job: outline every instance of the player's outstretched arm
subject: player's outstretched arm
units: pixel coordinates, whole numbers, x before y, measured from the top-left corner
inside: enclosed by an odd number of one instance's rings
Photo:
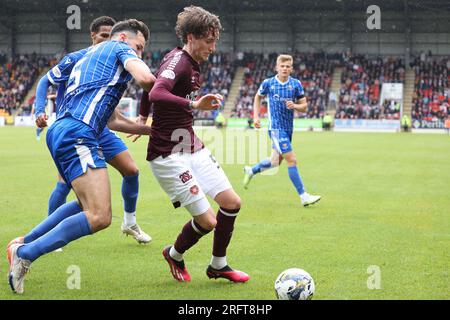
[[[36,91],[35,108],[36,126],[40,128],[46,127],[47,123],[48,117],[45,112],[45,103],[47,96],[47,91],[51,84],[46,73],[40,80],[37,87]]]
[[[257,93],[254,98],[253,107],[253,115],[254,125],[257,129],[261,128],[261,125],[259,117],[259,112],[261,101],[263,96],[259,95],[259,93]]]
[[[107,124],[108,128],[112,130],[135,135],[150,135],[150,127],[144,124],[140,124],[132,121],[124,116],[116,109],[111,116]]]
[[[132,76],[136,81],[145,91],[149,92],[152,88],[156,80],[155,76],[152,73],[146,64],[142,60],[136,59],[126,62],[125,68]]]

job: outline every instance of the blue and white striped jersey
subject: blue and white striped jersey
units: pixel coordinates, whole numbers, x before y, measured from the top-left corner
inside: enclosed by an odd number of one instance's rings
[[[257,93],[262,96],[267,96],[269,120],[269,130],[275,129],[289,131],[293,131],[293,126],[294,110],[287,109],[286,101],[291,101],[295,102],[304,95],[304,90],[299,80],[291,77],[283,84],[276,75],[263,81]]]
[[[101,133],[127,87],[127,82],[131,80],[132,76],[124,68],[127,62],[134,59],[139,59],[134,51],[129,45],[124,42],[111,40],[104,42],[92,47],[75,65],[68,81],[63,103],[64,113],[60,113],[60,117],[70,114],[74,118],[84,122],[92,128],[99,134]]]
[[[75,65],[88,51],[92,47],[88,47],[68,54],[61,59],[58,64],[51,69],[47,72],[47,77],[52,84],[59,87],[58,88],[56,100],[56,106],[55,111],[58,118],[60,111],[60,107],[62,104],[64,96],[66,89],[66,84],[69,79],[72,70]]]

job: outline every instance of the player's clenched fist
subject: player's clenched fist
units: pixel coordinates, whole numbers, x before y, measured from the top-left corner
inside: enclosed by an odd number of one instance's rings
[[[46,127],[47,125],[48,116],[46,114],[42,113],[36,118],[35,122],[37,127],[42,128]]]

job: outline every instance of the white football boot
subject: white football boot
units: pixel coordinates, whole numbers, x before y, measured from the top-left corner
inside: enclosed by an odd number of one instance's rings
[[[251,180],[254,175],[251,167],[249,166],[245,166],[244,169],[244,178],[243,183],[244,189],[248,189],[248,186]]]
[[[17,252],[18,248],[24,244],[14,243],[9,246],[7,250],[8,252],[8,259],[10,262],[10,267],[9,271],[8,280],[10,286],[14,293],[23,294],[24,290],[24,278],[30,267],[31,261],[23,259],[17,256]]]
[[[301,196],[301,201],[303,206],[306,207],[313,204],[317,203],[321,198],[321,196],[311,195],[305,192]]]
[[[121,227],[121,231],[128,236],[128,235],[132,236],[138,243],[148,244],[152,240],[151,236],[146,233],[141,229],[137,223],[131,226],[128,226],[124,224],[126,223],[122,223]]]

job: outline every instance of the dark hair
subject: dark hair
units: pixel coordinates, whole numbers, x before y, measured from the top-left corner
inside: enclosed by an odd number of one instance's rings
[[[150,31],[146,24],[141,21],[139,21],[135,19],[127,19],[129,20],[125,20],[117,22],[113,27],[111,31],[111,38],[114,34],[126,31],[130,31],[136,34],[137,35],[138,31],[142,33],[145,39],[145,41],[148,41]]]
[[[90,25],[90,31],[93,32],[99,32],[101,26],[109,26],[113,27],[116,22],[112,17],[106,16],[102,16],[93,20],[91,24]]]
[[[208,36],[209,32],[212,32],[217,40],[219,36],[219,33],[222,28],[219,17],[209,12],[201,7],[191,5],[190,7],[185,7],[182,12],[178,14],[177,21],[175,29],[177,37],[185,44],[187,43],[187,34],[193,34],[197,38],[203,38]]]

